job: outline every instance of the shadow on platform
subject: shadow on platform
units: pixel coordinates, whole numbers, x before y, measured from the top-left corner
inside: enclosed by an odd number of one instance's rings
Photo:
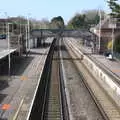
[[[31,51],[30,54],[31,55],[47,55],[47,53],[43,53]]]
[[[29,64],[30,64],[34,57],[30,56],[24,57],[26,56],[23,56],[19,58],[14,61],[11,66],[11,75],[16,75],[14,76],[18,75],[22,75],[27,68]]]
[[[40,49],[50,47],[51,43],[42,43],[44,44],[40,44],[39,43],[38,48],[42,48]]]
[[[5,94],[0,94],[0,104],[2,102],[7,95]],[[0,118],[0,120],[1,120],[1,119]]]
[[[9,86],[8,81],[9,80],[0,80],[0,90],[2,90],[8,87]],[[0,102],[1,100],[1,94],[0,96]]]

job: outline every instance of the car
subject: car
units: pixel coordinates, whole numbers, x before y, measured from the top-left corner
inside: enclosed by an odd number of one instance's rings
[[[109,54],[106,58],[110,60],[113,60],[113,55],[111,54]]]
[[[113,56],[111,52],[110,51],[106,51],[104,54],[105,57],[110,60],[113,60]]]
[[[5,34],[1,34],[0,37],[0,39],[6,39],[6,35]]]
[[[111,52],[110,51],[106,51],[105,53],[104,51],[104,56],[106,57],[110,56],[108,55],[111,54]]]

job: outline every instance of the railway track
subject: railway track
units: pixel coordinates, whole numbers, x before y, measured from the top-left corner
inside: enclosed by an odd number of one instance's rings
[[[79,56],[75,54],[73,48],[71,48],[65,41],[65,46],[63,40],[54,40],[54,42],[52,43],[50,51],[48,56],[46,62],[41,80],[32,109],[29,119],[30,120],[38,119],[43,120],[78,120],[76,119],[85,120],[119,120],[119,113],[109,97],[104,90],[90,73],[81,62],[81,59],[79,59]],[[107,115],[106,111],[108,111]]]
[[[38,77],[40,70],[38,70],[39,65],[40,67],[40,62],[41,62],[43,58],[44,60],[44,55],[43,57],[39,56],[40,57],[33,56],[35,57],[33,61],[32,60],[30,64],[25,70],[24,69],[24,66],[26,67],[26,64],[29,64],[29,58],[28,56],[28,61],[27,59],[25,64],[23,62],[23,60],[24,60],[25,60],[25,57],[22,61],[21,59],[20,61],[22,62],[19,63],[22,63],[22,67],[21,69],[17,69],[16,67],[16,72],[12,70],[15,70],[13,69],[12,69],[11,81],[8,81],[8,82],[10,85],[16,82],[17,85],[16,85],[12,91],[13,93],[7,97],[6,98],[4,101],[4,103],[7,103],[11,105],[15,103],[13,102],[16,101],[16,103],[18,103],[24,98],[25,94],[27,94],[28,91],[26,89],[28,88],[24,86],[26,83],[23,79],[22,83],[20,80],[21,76],[19,76],[19,72],[20,74],[23,70],[24,70],[24,72],[23,72],[23,76],[27,76],[25,77],[30,80],[31,78],[32,80],[34,75],[34,79],[38,79]],[[9,117],[8,118],[10,117],[9,112],[9,111],[6,111],[0,110],[0,119]],[[10,113],[12,111],[12,112],[11,115],[12,116],[14,116],[14,113],[16,113],[16,111],[13,111],[11,109]],[[16,110],[17,110],[17,108],[19,105],[20,104],[16,104],[18,105],[13,108]],[[27,86],[29,84],[28,82]],[[24,91],[21,90],[25,89],[24,90]],[[18,98],[18,99],[15,98],[19,97]],[[11,118],[12,120],[12,117]]]
[[[61,97],[60,88],[59,73],[58,61],[59,62],[56,58],[58,58],[58,56],[57,47],[55,47],[56,51],[55,49],[52,62],[51,77],[49,82],[48,90],[46,91],[48,95],[47,96],[45,102],[45,104],[43,119],[48,120],[48,119],[54,120],[58,119],[56,120],[62,120],[61,105]]]
[[[50,78],[48,85],[48,87],[46,91],[46,96],[43,112],[41,119],[42,120],[42,119],[47,120],[69,120],[69,118],[67,110],[68,109],[67,107],[67,103],[65,97],[66,99],[65,95],[64,88],[63,78],[60,76],[62,76],[60,60],[60,52],[59,54],[60,50],[59,41],[60,39],[58,38],[55,44],[53,56],[52,63]]]
[[[62,102],[63,104],[62,98],[61,85],[60,79],[59,62],[59,48],[58,41],[54,40],[51,46],[49,53],[47,57],[46,62],[41,79],[34,102],[30,115],[28,119],[31,120],[37,119],[44,120],[62,120],[63,118],[63,113],[62,109],[63,107]]]
[[[74,61],[80,61],[80,59],[75,59],[70,56],[66,48],[62,42],[62,44],[57,42],[55,46],[53,44],[51,51],[52,52],[49,56],[46,64],[45,67],[43,74],[43,78],[41,80],[40,86],[39,86],[37,95],[33,105],[33,108],[30,115],[29,120],[39,119],[42,120],[67,120],[71,119],[75,120],[79,119],[84,120],[88,120],[88,118],[91,120],[104,120],[104,118],[93,99],[93,95],[91,98],[91,94],[87,87],[87,84],[85,84],[83,77],[76,68],[74,64]],[[47,73],[49,74],[47,76],[46,72]],[[53,53],[53,58],[52,56]]]
[[[1,60],[1,62],[3,65],[1,64],[1,69],[3,68],[5,69],[0,72],[1,73],[0,80],[1,89],[0,94],[0,120],[6,119],[11,120],[15,120],[19,119],[22,120],[26,120],[26,117],[28,113],[28,109],[30,108],[31,98],[33,97],[35,88],[36,88],[38,82],[41,75],[44,64],[52,41],[52,39],[48,39],[46,43],[48,43],[50,44],[46,47],[42,49],[36,48],[31,50],[30,54],[26,57],[25,55],[21,56],[11,55],[11,75],[9,80],[7,65],[8,67],[8,62],[7,57]],[[2,109],[2,107],[5,103],[6,104],[10,106],[10,108],[6,110]],[[24,109],[24,106],[27,106],[26,109]]]
[[[116,105],[113,99],[109,96],[107,92],[104,88],[103,86],[104,84],[101,80],[99,83],[99,79],[95,78],[90,72],[91,71],[88,71],[86,67],[82,62],[78,61],[73,62],[76,64],[78,70],[83,72],[82,73],[82,74],[85,79],[84,82],[86,85],[86,86],[89,90],[89,91],[93,97],[94,100],[99,109],[106,120],[118,120],[120,119],[120,115],[119,106]],[[70,53],[72,57],[80,57],[80,56],[79,52],[76,52],[76,49],[73,47],[77,46],[77,44],[73,46],[71,46],[72,44],[72,42],[70,46],[66,41],[67,50],[68,49],[69,49],[69,53]]]
[[[62,61],[61,61],[63,65],[63,70],[65,86],[67,97],[67,101],[69,108],[69,115],[71,120],[79,120],[77,119],[84,120],[106,120],[96,104],[95,100],[96,100],[93,95],[90,89],[89,90],[89,85],[85,82],[85,78],[83,76],[81,71],[77,69],[77,68],[74,62],[81,62],[79,61],[81,60],[74,56],[74,57],[69,54],[68,50],[64,44],[64,43],[62,40],[61,47],[61,57]]]

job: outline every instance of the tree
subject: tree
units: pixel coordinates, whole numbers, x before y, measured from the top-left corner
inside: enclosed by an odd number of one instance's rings
[[[65,25],[64,24],[64,19],[60,16],[52,18],[51,23],[51,27],[54,28],[59,29],[63,29]]]
[[[48,20],[45,18],[44,18],[41,20],[37,20],[32,18],[31,20],[30,18],[30,21],[32,25],[32,29],[49,29],[50,28],[50,24],[49,20]]]
[[[67,28],[75,29],[79,29],[85,27],[86,26],[85,21],[85,17],[87,17],[83,14],[84,15],[80,14],[76,14],[68,23]]]
[[[116,2],[119,0],[109,0],[107,1],[109,8],[110,6],[111,11],[110,15],[113,17],[115,17],[119,18],[120,16],[120,5]]]
[[[116,39],[114,42],[114,51],[119,52],[120,54],[120,36],[117,38]]]
[[[94,25],[98,24],[99,22],[100,17],[99,19],[99,17],[98,10],[89,10],[85,11],[83,13],[77,14],[68,22],[67,28],[71,28],[72,29],[73,28],[78,29],[83,28],[87,28],[87,29]],[[102,19],[104,16],[104,11],[101,11]]]
[[[99,15],[98,11],[99,12],[98,10],[94,9],[92,10],[87,10],[83,12],[86,16],[86,23],[90,25],[90,26],[93,25],[97,25],[98,24],[100,19]],[[105,13],[102,9],[101,11],[101,16],[103,20]]]

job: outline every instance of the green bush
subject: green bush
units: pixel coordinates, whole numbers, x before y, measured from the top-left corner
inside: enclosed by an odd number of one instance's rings
[[[120,52],[120,45],[118,44],[119,45],[115,45],[115,50],[116,52]]]

